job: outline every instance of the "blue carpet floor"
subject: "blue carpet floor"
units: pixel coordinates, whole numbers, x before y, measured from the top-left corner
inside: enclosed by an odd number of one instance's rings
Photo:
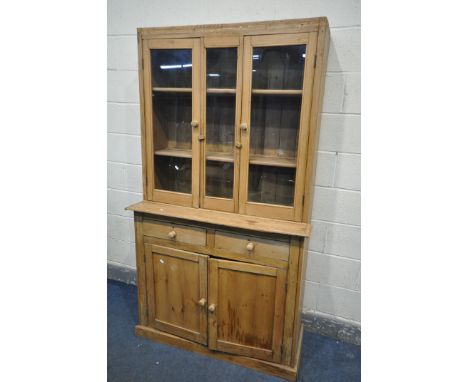
[[[108,280],[108,382],[183,382],[187,381],[219,382],[252,382],[256,381],[275,382],[284,382],[284,380],[228,363],[140,338],[134,335],[134,327],[137,322],[137,300],[136,287]],[[301,364],[298,381],[329,382],[336,381],[345,382],[360,381],[360,347],[338,341],[308,332],[304,332]]]

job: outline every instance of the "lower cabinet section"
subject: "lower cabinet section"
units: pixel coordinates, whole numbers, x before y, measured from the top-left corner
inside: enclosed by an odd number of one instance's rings
[[[284,324],[286,288],[286,270],[267,266],[216,259],[203,255],[157,245],[145,244],[146,288],[149,326],[161,331],[205,345],[213,350],[255,358],[272,362],[280,362]]]

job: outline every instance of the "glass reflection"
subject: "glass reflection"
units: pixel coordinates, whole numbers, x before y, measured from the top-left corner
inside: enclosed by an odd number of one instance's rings
[[[301,89],[302,87],[304,66],[306,54],[306,45],[295,45],[297,46],[263,47],[254,48],[252,58],[253,65],[252,74],[252,85],[254,89]]]
[[[151,53],[152,79],[153,87],[173,87],[190,88],[192,85],[192,53],[191,49],[152,49]]]

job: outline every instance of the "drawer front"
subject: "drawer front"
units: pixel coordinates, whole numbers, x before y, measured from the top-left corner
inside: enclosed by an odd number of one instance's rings
[[[169,222],[153,221],[147,220],[143,222],[143,229],[144,235],[179,243],[189,244],[197,246],[206,246],[206,229],[202,228],[186,226],[185,225],[173,224]]]
[[[228,252],[243,256],[247,259],[250,258],[261,260],[263,258],[277,260],[288,261],[289,249],[289,243],[285,241],[274,240],[251,236],[243,235],[220,231],[215,231],[214,249],[227,254]]]

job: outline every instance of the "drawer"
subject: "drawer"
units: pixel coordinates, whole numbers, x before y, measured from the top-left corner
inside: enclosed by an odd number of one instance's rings
[[[232,253],[246,257],[260,260],[263,258],[277,260],[288,261],[289,249],[289,242],[258,237],[231,233],[222,231],[215,231],[214,250],[226,253]]]
[[[155,238],[169,240],[178,243],[183,243],[198,246],[206,246],[206,238],[207,234],[205,228],[194,227],[177,224],[173,224],[169,222],[156,221],[150,220],[145,220],[143,223],[143,229],[144,235],[155,237]]]

